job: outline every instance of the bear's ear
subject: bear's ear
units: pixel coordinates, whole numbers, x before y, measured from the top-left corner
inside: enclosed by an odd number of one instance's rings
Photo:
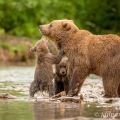
[[[36,52],[36,47],[33,47],[29,50],[32,52]]]
[[[67,22],[63,22],[62,24],[65,29],[66,27],[66,30],[70,30],[71,28],[71,27]]]

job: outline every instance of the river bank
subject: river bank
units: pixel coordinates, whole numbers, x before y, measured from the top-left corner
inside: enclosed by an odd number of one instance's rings
[[[31,52],[30,53],[30,48],[35,44],[37,40],[25,38],[20,38],[15,36],[5,35],[7,34],[3,34],[1,35],[0,33],[0,66],[22,65],[22,66],[27,65],[34,65],[35,63],[35,54]],[[54,54],[56,54],[56,50],[53,45],[53,44],[49,42],[48,47],[49,45],[50,51]]]
[[[30,52],[30,48],[32,45],[32,43],[30,42],[31,41],[25,38],[21,38],[13,36],[9,36],[9,35],[4,34],[0,36],[0,55],[1,53],[0,58],[0,65],[4,66],[8,65],[6,66],[11,65],[31,65],[33,63],[35,56],[34,54]]]

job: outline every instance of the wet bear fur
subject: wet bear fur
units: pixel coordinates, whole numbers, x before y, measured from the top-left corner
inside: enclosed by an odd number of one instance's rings
[[[54,90],[53,81],[52,81],[54,77],[53,68],[52,69],[52,64],[57,64],[61,61],[63,53],[63,51],[62,49],[59,53],[59,55],[52,55],[49,50],[48,47],[48,45],[45,37],[42,37],[41,40],[38,41],[30,50],[31,52],[35,52],[36,54],[36,65],[34,77],[34,80],[31,84],[29,90],[30,97],[34,97],[34,94],[39,91],[43,93],[43,91],[48,92],[50,97],[54,95]]]
[[[120,36],[114,35],[115,34],[100,35],[96,35],[86,30],[81,30],[76,26],[72,20],[55,20],[50,23],[45,25],[40,25],[40,29],[41,33],[49,38],[56,45],[59,50],[62,46],[68,59],[70,78],[70,88],[67,96],[71,96],[78,95],[79,92],[86,77],[90,75],[90,74],[94,74],[102,77],[103,84],[105,92],[104,98],[105,97],[119,97],[120,95]]]

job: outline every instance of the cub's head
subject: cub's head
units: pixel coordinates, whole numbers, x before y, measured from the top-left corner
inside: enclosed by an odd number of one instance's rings
[[[68,65],[67,64],[67,60],[63,60],[62,58],[62,61],[60,63],[55,66],[56,72],[59,76],[66,76],[67,74]]]
[[[62,48],[61,47],[62,42],[64,44],[63,42],[66,42],[67,39],[65,38],[69,38],[69,36],[73,35],[75,33],[79,30],[77,26],[74,24],[72,20],[55,20],[50,23],[51,24],[41,25],[39,26],[41,33],[46,36],[57,45],[58,49]]]
[[[36,46],[33,46],[30,50],[31,52],[35,52],[37,56],[44,55],[48,53],[49,53],[48,44],[46,38],[44,36],[34,45]]]

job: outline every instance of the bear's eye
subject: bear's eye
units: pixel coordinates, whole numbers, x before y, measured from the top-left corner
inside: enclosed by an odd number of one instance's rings
[[[50,24],[50,29],[52,26],[52,24]]]

